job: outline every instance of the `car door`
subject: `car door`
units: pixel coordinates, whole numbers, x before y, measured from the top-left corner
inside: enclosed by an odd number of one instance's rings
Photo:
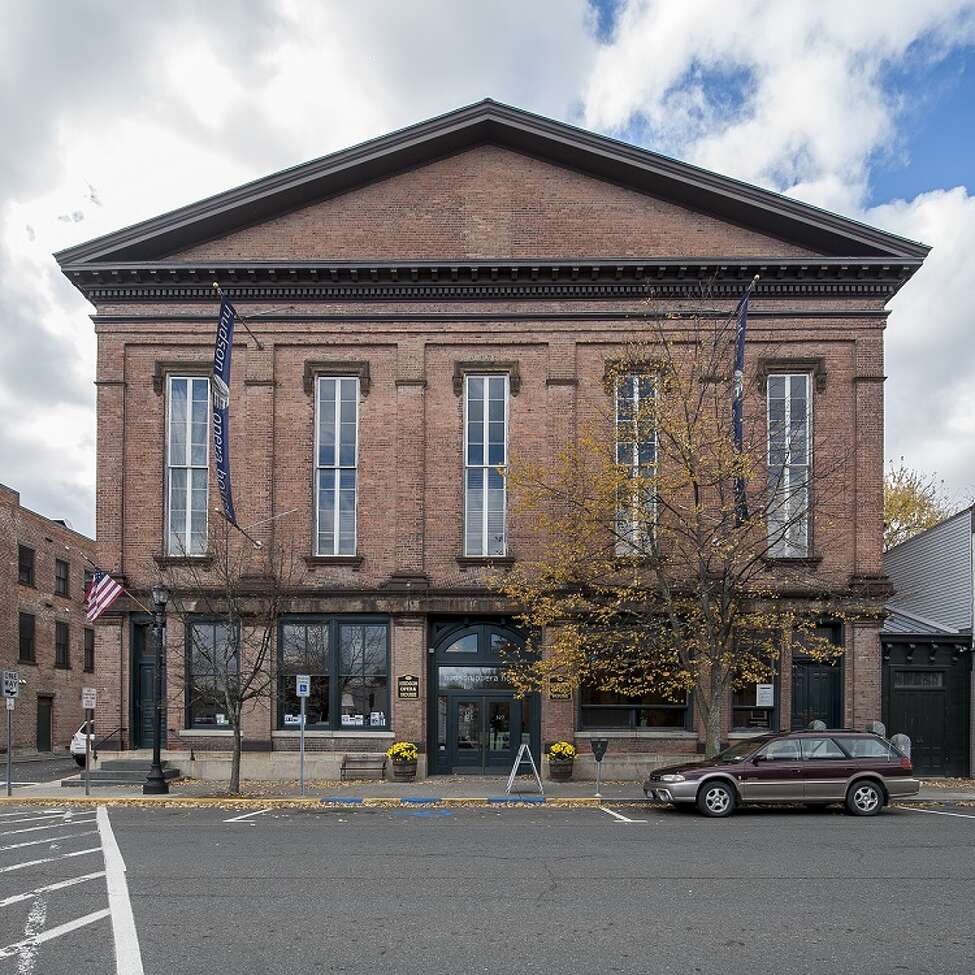
[[[793,739],[782,739],[771,742],[744,763],[739,774],[740,792],[743,799],[749,801],[796,801],[802,798],[802,783],[800,775],[801,759],[798,742]]]
[[[803,795],[806,800],[839,800],[845,797],[848,779],[853,773],[855,764],[835,740],[828,736],[803,736],[800,741],[802,756],[802,769]]]

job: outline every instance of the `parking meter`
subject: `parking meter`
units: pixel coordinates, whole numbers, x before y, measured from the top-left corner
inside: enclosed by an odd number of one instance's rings
[[[591,740],[591,747],[596,764],[596,787],[595,798],[601,798],[600,790],[601,780],[601,764],[606,752],[608,745],[608,739],[602,738],[595,738]]]

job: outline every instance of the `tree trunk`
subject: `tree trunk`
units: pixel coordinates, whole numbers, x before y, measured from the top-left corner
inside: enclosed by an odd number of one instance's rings
[[[233,746],[229,790],[230,794],[239,794],[240,790],[240,766],[242,738],[240,728],[240,716],[237,715],[234,722],[233,733]]]

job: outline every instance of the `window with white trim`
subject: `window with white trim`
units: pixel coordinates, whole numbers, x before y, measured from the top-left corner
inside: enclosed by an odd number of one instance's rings
[[[803,373],[789,374],[769,374],[767,382],[769,508],[768,520],[769,555],[780,558],[800,558],[809,555],[809,483],[811,467],[811,390],[810,375]]]
[[[506,552],[506,485],[509,376],[502,375],[466,375],[464,388],[465,530],[464,552],[466,556],[504,556]]]
[[[316,554],[320,556],[354,556],[356,552],[356,532],[359,378],[321,376],[317,378],[316,415]]]
[[[171,556],[193,556],[206,554],[207,549],[208,513],[209,415],[209,378],[169,376],[167,384],[167,471],[167,554]]]
[[[616,461],[625,474],[628,483],[620,490],[617,502],[617,530],[616,548],[619,555],[637,551],[651,539],[656,515],[652,483],[655,472],[657,441],[652,408],[655,395],[654,377],[644,374],[628,374],[618,378],[615,393],[615,417]]]

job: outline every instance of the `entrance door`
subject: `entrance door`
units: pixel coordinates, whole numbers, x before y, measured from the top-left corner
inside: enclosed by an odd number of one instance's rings
[[[791,730],[803,730],[814,720],[822,720],[828,728],[835,729],[842,726],[842,671],[838,665],[822,663],[810,660],[794,659],[792,663],[792,711]]]
[[[152,746],[154,730],[154,692],[155,660],[154,633],[150,624],[144,623],[133,624],[132,637],[132,672],[133,678],[132,703],[131,748],[147,748]],[[165,713],[162,727],[165,729]],[[165,690],[163,690],[163,700],[165,703]]]
[[[955,770],[959,766],[951,761],[949,744],[948,711],[945,672],[928,668],[908,669],[894,670],[890,701],[890,727],[897,732],[907,734],[911,740],[911,756],[915,770],[931,775],[965,774]]]
[[[450,696],[450,709],[448,725],[449,762],[453,772],[484,772],[510,768],[514,758],[516,747],[521,741],[521,725],[520,704],[511,696],[485,695]]]
[[[52,697],[37,697],[36,749],[40,752],[51,752],[52,734]]]

